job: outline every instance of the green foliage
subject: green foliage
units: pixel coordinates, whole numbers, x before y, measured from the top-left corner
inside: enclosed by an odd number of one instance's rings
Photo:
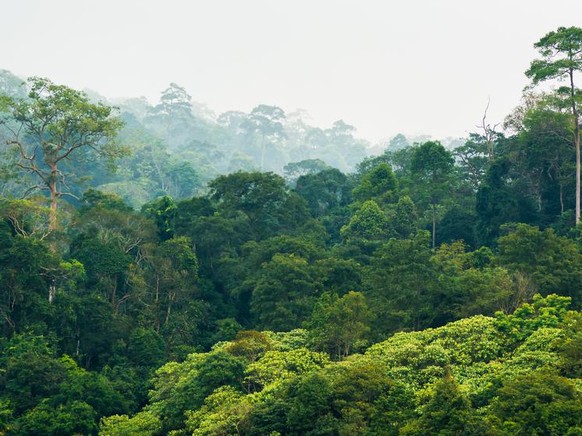
[[[327,352],[336,359],[343,359],[364,343],[370,329],[371,314],[366,302],[365,296],[360,293],[351,291],[341,297],[331,293],[325,293],[320,297],[313,310],[310,320],[305,324],[309,333],[310,341],[313,347]]]
[[[72,359],[66,356],[57,359],[54,349],[43,336],[15,335],[3,345],[0,362],[5,369],[0,378],[1,401],[8,401],[10,414],[14,416],[10,424],[18,434],[58,434],[91,433],[96,429],[98,417],[126,411],[126,405],[122,396],[104,376],[81,369]]]
[[[570,296],[577,305],[582,298],[582,290],[579,286],[582,282],[582,255],[574,242],[567,238],[556,235],[552,228],[541,231],[537,228],[523,224],[517,224],[508,234],[498,239],[499,249],[498,261],[511,270],[522,272],[532,279],[540,293],[547,295],[553,293],[558,293]]]
[[[257,317],[258,325],[265,329],[280,330],[289,330],[298,326],[309,316],[312,305],[316,297],[321,291],[321,285],[308,266],[307,260],[294,255],[275,254],[270,261],[262,265],[261,270],[253,290],[252,296],[251,309]]]
[[[162,418],[163,428],[165,432],[183,427],[185,418],[184,412],[188,410],[195,410],[202,406],[206,397],[221,386],[230,386],[241,389],[242,385],[244,366],[242,360],[223,351],[216,351],[204,355],[196,354],[189,355],[184,363],[180,364],[173,362],[164,365],[157,371],[153,381],[154,386],[150,393],[151,410]]]
[[[582,70],[582,29],[575,27],[560,27],[555,31],[549,32],[534,45],[540,52],[542,59],[534,60],[526,73],[527,76],[533,79],[534,83],[551,79],[559,78],[569,74],[570,71],[577,71]]]
[[[46,204],[45,200],[39,197],[36,197],[24,200],[16,200],[0,199],[0,217],[8,223],[13,232],[25,238],[32,237],[41,240],[47,237],[50,232],[49,230],[50,212]]]
[[[366,241],[377,240],[386,240],[389,221],[386,215],[374,200],[367,200],[362,205],[354,214],[347,225],[341,228],[340,233],[345,240],[353,239]]]
[[[312,215],[317,217],[326,215],[334,209],[348,205],[351,201],[352,189],[351,180],[337,169],[327,169],[317,173],[304,175],[300,176],[296,182],[295,191],[306,200]]]
[[[108,193],[93,189],[89,189],[83,193],[83,197],[81,199],[81,211],[86,211],[93,208],[98,208],[118,210],[128,212],[132,209],[123,201],[123,199],[119,196],[112,193]]]
[[[501,157],[491,164],[487,172],[485,182],[480,186],[476,196],[477,226],[477,234],[480,244],[491,246],[500,234],[500,227],[504,224],[513,222],[532,223],[537,219],[534,206],[531,198],[524,197],[520,189],[512,183],[514,169],[510,160],[506,157]]]
[[[395,330],[405,328],[418,330],[430,325],[435,314],[434,286],[436,278],[436,271],[430,261],[431,255],[428,232],[421,231],[409,239],[402,240],[392,239],[378,249],[374,256],[367,280],[370,288],[367,296],[375,318],[373,331],[379,336]]]
[[[279,384],[285,381],[316,370],[329,364],[329,359],[326,354],[314,352],[308,350],[304,348],[287,351],[268,351],[257,361],[251,364],[246,368],[245,375],[245,382],[249,391],[255,391],[260,390],[274,384]]]
[[[474,135],[453,153],[434,140],[409,147],[405,137],[395,137],[384,154],[363,160],[354,174],[342,174],[364,155],[364,142],[354,138],[354,127],[340,120],[327,129],[309,127],[300,113],[286,114],[276,106],[259,105],[251,113],[229,112],[216,118],[173,83],[154,108],[143,99],[123,103],[125,126],[111,142],[120,125],[109,107],[88,102],[86,95],[38,78],[30,81],[37,87],[29,99],[0,71],[0,106],[3,111],[1,140],[14,140],[8,132],[27,120],[31,129],[40,127],[36,121],[15,118],[16,110],[76,111],[68,132],[105,134],[94,147],[114,158],[125,146],[134,152],[120,161],[117,174],[106,174],[92,147],[69,148],[52,140],[68,128],[58,116],[43,135],[26,134],[12,143],[28,156],[37,147],[36,162],[41,160],[69,180],[80,174],[92,187],[58,216],[62,231],[56,231],[45,197],[16,200],[29,177],[13,178],[20,154],[2,154],[0,213],[0,434],[95,434],[99,429],[102,434],[522,434],[558,434],[578,432],[580,359],[580,314],[567,309],[580,306],[580,257],[576,230],[571,228],[574,202],[572,126],[561,95],[529,101],[511,116],[515,134],[505,137],[484,126],[484,136]],[[280,172],[291,155],[296,164],[286,166],[288,181],[297,181],[294,190],[275,172],[257,172],[256,167]],[[64,192],[61,178],[46,180],[56,202]],[[82,191],[76,179],[72,191],[78,198]]]
[[[527,333],[518,348],[505,341],[505,329],[496,319],[476,316],[435,329],[397,334],[384,342],[370,347],[365,356],[353,355],[340,362],[331,362],[324,354],[312,352],[300,347],[276,349],[287,334],[249,332],[209,353],[189,356],[185,362],[168,364],[158,371],[146,410],[161,419],[164,431],[185,429],[196,434],[217,434],[239,432],[246,434],[270,434],[274,432],[290,434],[486,434],[513,429],[526,418],[508,386],[519,385],[533,370],[536,374],[544,368],[560,368],[559,352],[564,336],[563,326],[531,328],[521,323]],[[535,382],[526,398],[536,398],[540,406],[536,425],[559,429],[566,425],[580,424],[559,411],[576,412],[580,403],[573,383],[568,379],[553,375],[543,382],[553,393],[547,397]],[[563,299],[550,297],[544,300],[536,297],[537,312],[525,316],[548,325],[548,315],[543,308],[565,308]],[[248,365],[242,374],[236,359],[220,350],[247,356]],[[120,417],[102,423],[119,422],[119,429],[127,428],[135,418]],[[109,430],[116,435],[114,425]]]
[[[291,162],[284,166],[283,171],[284,169],[285,178],[288,184],[293,185],[297,182],[297,179],[303,176],[308,175],[317,174],[323,171],[333,169],[320,159],[307,159],[297,162]]]
[[[547,371],[540,370],[508,380],[498,392],[498,398],[492,403],[492,410],[500,432],[514,434],[566,434],[573,429],[582,427],[582,400],[579,389],[569,380]]]
[[[569,313],[566,318],[565,323],[567,327],[565,330],[565,334],[558,344],[558,348],[562,359],[562,371],[566,376],[576,378],[581,378],[582,372],[582,315],[579,313]]]
[[[227,176],[220,176],[209,184],[212,199],[218,202],[221,210],[228,214],[238,211],[242,212],[248,217],[251,228],[254,233],[261,236],[271,236],[277,227],[285,224],[293,211],[288,208],[290,198],[283,178],[272,173],[261,173],[257,172],[251,173],[238,172]]]
[[[516,169],[522,177],[517,182],[522,193],[532,197],[537,204],[540,222],[544,225],[554,221],[566,210],[575,206],[575,151],[572,146],[571,117],[562,111],[558,112],[548,107],[541,101],[537,106],[526,112],[523,121],[523,128],[519,133],[512,153]]]
[[[390,166],[385,163],[381,163],[363,176],[359,184],[353,189],[353,196],[357,201],[362,202],[372,200],[381,205],[392,202],[397,198],[398,182]]]
[[[556,327],[560,325],[567,313],[567,310],[571,303],[571,299],[553,294],[546,297],[536,294],[533,299],[532,303],[526,303],[516,309],[513,314],[507,314],[500,312],[496,312],[496,325],[498,329],[506,335],[511,342],[521,341],[538,329],[542,327]]]
[[[483,182],[488,164],[491,157],[491,148],[494,144],[491,139],[479,134],[471,133],[467,141],[461,146],[454,149],[453,153],[458,163],[458,169],[464,181],[470,184],[472,189],[476,191]]]
[[[454,160],[450,152],[443,147],[438,141],[429,141],[418,146],[413,149],[410,165],[411,173],[415,180],[414,189],[419,200],[416,204],[424,204],[427,209],[431,208],[432,220],[433,248],[436,244],[436,206],[441,203],[445,193],[450,191],[454,183],[453,176],[453,166]]]
[[[99,428],[99,433],[103,435],[112,436],[121,436],[131,434],[136,434],[153,436],[161,433],[162,425],[160,418],[153,413],[148,411],[142,411],[130,418],[126,415],[113,415],[102,419]]]
[[[397,204],[393,207],[393,215],[391,218],[390,226],[396,233],[398,235],[403,238],[409,238],[414,233],[417,228],[417,224],[418,218],[415,205],[411,198],[407,194],[399,197]]]
[[[461,390],[456,380],[452,377],[450,373],[446,373],[444,377],[433,386],[432,393],[429,401],[423,406],[420,417],[406,425],[403,429],[402,434],[407,435],[439,435],[462,434],[480,434],[483,429],[477,429],[476,418],[472,409],[468,398]]]
[[[256,331],[239,331],[234,340],[229,342],[225,347],[225,350],[229,353],[235,356],[243,357],[250,362],[255,361],[272,347],[272,341],[264,333]]]
[[[186,428],[194,435],[231,434],[237,434],[249,432],[249,414],[251,406],[241,393],[232,387],[226,386],[217,389],[205,399],[204,405],[196,411],[187,412]]]
[[[142,205],[142,210],[145,214],[147,216],[153,219],[157,227],[160,240],[164,241],[173,237],[174,235],[174,223],[177,207],[172,199],[168,196],[164,196],[148,204]]]
[[[510,274],[506,269],[486,264],[488,255],[493,253],[479,252],[466,253],[463,242],[458,241],[450,244],[443,243],[436,252],[432,259],[440,274],[438,280],[443,298],[446,302],[446,307],[439,318],[439,322],[466,317],[477,314],[493,315],[496,310],[509,306],[514,296],[514,285]]]
[[[141,327],[133,330],[129,338],[127,350],[127,354],[128,358],[134,365],[155,368],[160,367],[165,358],[164,341],[160,334],[154,330]]]
[[[5,335],[9,335],[17,330],[22,331],[28,328],[42,328],[51,312],[48,300],[49,286],[53,278],[51,273],[59,271],[58,259],[51,253],[47,244],[34,238],[24,238],[13,233],[7,223],[0,225],[0,287],[2,291],[0,295],[0,312],[2,316],[2,330]]]
[[[89,405],[81,401],[72,401],[72,402],[53,407],[47,403],[42,403],[26,413],[16,425],[18,434],[27,435],[36,435],[40,433],[47,435],[78,434],[90,434],[96,431],[97,427],[95,420],[95,412]]]
[[[29,79],[30,90],[27,99],[12,100],[8,104],[11,118],[19,127],[13,128],[5,122],[0,123],[9,130],[11,135],[9,142],[15,148],[18,155],[18,166],[23,171],[32,173],[38,180],[38,185],[31,188],[49,189],[51,200],[50,230],[57,229],[57,199],[63,195],[62,188],[66,188],[64,167],[67,161],[75,156],[77,161],[90,158],[92,153],[104,156],[110,165],[126,151],[116,144],[114,139],[122,124],[120,120],[113,116],[112,108],[99,103],[91,103],[85,94],[62,85],[53,84],[49,79],[35,77]],[[75,175],[75,170],[68,171]]]

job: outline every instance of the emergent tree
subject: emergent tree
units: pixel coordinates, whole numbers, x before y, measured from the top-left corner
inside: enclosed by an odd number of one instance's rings
[[[16,165],[22,170],[31,173],[39,179],[39,184],[28,190],[47,189],[50,194],[50,205],[51,209],[49,230],[57,229],[57,200],[64,194],[62,190],[66,186],[65,175],[61,170],[62,164],[74,155],[88,155],[91,150],[102,156],[113,158],[119,156],[124,150],[113,141],[122,124],[120,120],[112,115],[112,108],[100,103],[92,103],[86,94],[62,85],[57,85],[44,78],[33,77],[28,80],[30,88],[27,99],[16,99],[4,96],[4,108],[8,114],[8,118],[0,120],[0,124],[10,131],[10,137],[6,143],[15,147],[18,156]]]
[[[568,85],[558,89],[558,93],[566,96],[565,100],[571,108],[573,120],[574,144],[576,152],[576,201],[575,212],[576,224],[580,223],[580,122],[578,108],[581,96],[580,90],[575,87],[574,72],[582,72],[582,28],[572,27],[561,27],[549,33],[533,45],[539,52],[542,58],[534,60],[526,72],[527,76],[533,79],[534,84],[551,79],[568,80]]]

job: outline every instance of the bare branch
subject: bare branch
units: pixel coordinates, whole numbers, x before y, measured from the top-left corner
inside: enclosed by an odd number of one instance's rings
[[[30,193],[36,190],[48,189],[45,186],[41,185],[36,185],[29,188],[22,194],[21,199],[23,199],[27,197]]]

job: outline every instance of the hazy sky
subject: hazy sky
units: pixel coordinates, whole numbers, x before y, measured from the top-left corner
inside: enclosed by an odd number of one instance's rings
[[[560,26],[582,26],[582,0],[478,0],[377,0],[96,0],[0,0],[0,67],[22,76],[40,75],[75,88],[89,88],[111,98],[145,96],[153,103],[171,81],[185,87],[196,101],[202,102],[218,113],[228,110],[249,111],[258,104],[274,104],[289,112],[301,107],[310,113],[313,124],[326,127],[339,118],[357,127],[359,135],[373,141],[401,132],[407,134],[430,134],[437,137],[464,136],[475,129],[490,98],[489,122],[500,122],[518,103],[527,79],[523,73],[537,54],[532,45],[546,33]]]

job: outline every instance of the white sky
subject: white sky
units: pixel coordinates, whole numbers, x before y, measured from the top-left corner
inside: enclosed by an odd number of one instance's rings
[[[468,135],[480,121],[489,98],[489,122],[500,122],[519,102],[523,87],[528,83],[523,73],[537,54],[532,44],[559,26],[582,26],[582,0],[398,0],[96,0],[0,0],[0,67],[22,76],[38,75],[78,89],[89,88],[111,98],[145,96],[153,103],[171,81],[185,87],[196,101],[202,102],[218,113],[228,110],[249,111],[258,104],[274,104],[289,112],[301,107],[310,113],[313,124],[326,127],[339,118],[354,125],[360,135],[372,141],[398,134],[429,134],[440,138]]]

